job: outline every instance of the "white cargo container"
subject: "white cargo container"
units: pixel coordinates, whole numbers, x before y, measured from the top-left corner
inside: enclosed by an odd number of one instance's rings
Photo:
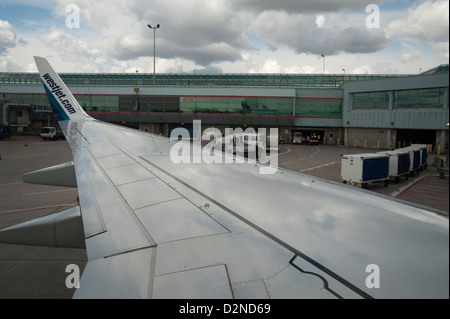
[[[389,177],[394,177],[396,183],[399,183],[400,176],[405,175],[407,180],[409,175],[410,169],[410,152],[407,150],[398,149],[391,151],[386,151],[378,152],[378,154],[384,154],[389,156]]]
[[[341,155],[341,181],[350,185],[359,185],[364,188],[366,188],[369,182],[378,182],[383,181],[386,187],[387,186],[389,177],[389,156],[385,154],[371,153],[364,154]]]
[[[400,149],[397,150],[408,151],[410,155],[410,172],[411,176],[413,176],[415,172],[419,172],[421,164],[421,158],[422,148],[419,146],[412,146],[411,144],[411,146]]]
[[[421,170],[427,167],[428,149],[428,145],[426,144],[412,144],[411,146],[420,148],[421,152],[420,159],[420,168]]]

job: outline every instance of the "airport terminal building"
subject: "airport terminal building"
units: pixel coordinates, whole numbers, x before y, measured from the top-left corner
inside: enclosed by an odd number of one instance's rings
[[[73,73],[60,75],[85,111],[93,117],[105,121],[124,125],[167,136],[176,127],[192,128],[193,120],[201,120],[202,128],[215,127],[224,132],[226,127],[278,128],[280,137],[289,143],[296,132],[301,132],[305,135],[315,133],[320,136],[321,143],[378,148],[399,148],[411,143],[432,144],[436,151],[448,153],[449,89],[449,64],[438,66],[421,74],[395,75],[310,74],[157,74],[128,73],[112,74],[89,74]],[[0,73],[0,118],[3,126],[11,126],[13,133],[37,134],[42,126],[52,126],[54,121],[44,89],[37,73]]]

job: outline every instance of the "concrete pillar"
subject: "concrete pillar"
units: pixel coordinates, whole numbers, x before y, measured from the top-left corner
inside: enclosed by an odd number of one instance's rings
[[[440,151],[440,154],[443,154],[447,152],[446,146],[448,143],[448,138],[447,140],[448,135],[448,131],[446,130],[441,130],[437,132],[436,137],[437,135],[436,148],[436,152]]]
[[[394,144],[395,142],[396,141],[392,142],[392,131],[391,129],[387,129],[386,140],[386,144],[385,148],[388,149],[393,149],[395,148]]]
[[[389,111],[392,111],[394,108],[394,91],[390,91],[389,98]]]
[[[449,104],[448,106],[449,100],[449,88],[447,87],[445,88],[444,89],[444,101],[443,108],[444,110],[448,110],[449,108]]]
[[[344,139],[343,144],[347,146],[346,143],[346,142],[350,143],[349,138],[349,128],[347,127],[345,127],[344,132]]]

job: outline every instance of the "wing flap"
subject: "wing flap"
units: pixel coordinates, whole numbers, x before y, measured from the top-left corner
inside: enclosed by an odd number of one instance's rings
[[[77,187],[74,166],[72,161],[68,163],[62,164],[42,169],[24,174],[22,177],[23,182],[28,183],[36,184],[57,186],[70,187]]]
[[[13,244],[39,246],[54,247],[77,248],[85,248],[85,243],[83,235],[83,227],[79,207],[74,207],[65,211],[35,219],[30,221],[7,228],[0,231],[0,242]]]
[[[84,270],[80,283],[80,287],[75,291],[74,298],[86,299],[87,298],[109,298],[113,299],[124,298],[136,299],[151,297],[153,277],[152,272],[154,261],[154,248],[148,248],[106,258],[88,261]]]
[[[101,244],[103,240],[88,241],[87,245],[88,259],[108,256],[155,245],[155,243],[140,222],[127,202],[108,177],[91,153],[87,148],[80,149],[76,158],[77,168],[77,174],[80,198],[80,204],[83,215],[83,220],[85,227],[85,236],[88,238],[107,232],[107,234],[100,237],[102,238],[108,237],[112,244],[105,246],[105,252],[101,251]],[[88,244],[95,241],[95,245]]]

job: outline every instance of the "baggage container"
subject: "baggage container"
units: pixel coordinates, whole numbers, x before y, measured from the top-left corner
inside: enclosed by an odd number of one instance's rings
[[[418,146],[410,146],[397,150],[408,151],[410,155],[410,172],[411,176],[413,176],[415,172],[419,172],[421,164],[421,158],[422,148]]]
[[[362,154],[342,155],[341,160],[341,181],[350,185],[359,185],[363,188],[366,188],[369,182],[379,182],[383,181],[386,187],[388,185],[389,175],[389,156],[385,154],[371,153],[366,154]]]
[[[377,152],[380,154],[384,154],[389,156],[389,177],[394,178],[396,183],[399,183],[400,176],[405,175],[407,180],[410,170],[410,154],[408,150],[397,149],[399,150]]]
[[[421,152],[420,159],[420,168],[421,170],[426,168],[427,167],[428,149],[428,145],[426,144],[412,144],[411,146],[420,148]]]

